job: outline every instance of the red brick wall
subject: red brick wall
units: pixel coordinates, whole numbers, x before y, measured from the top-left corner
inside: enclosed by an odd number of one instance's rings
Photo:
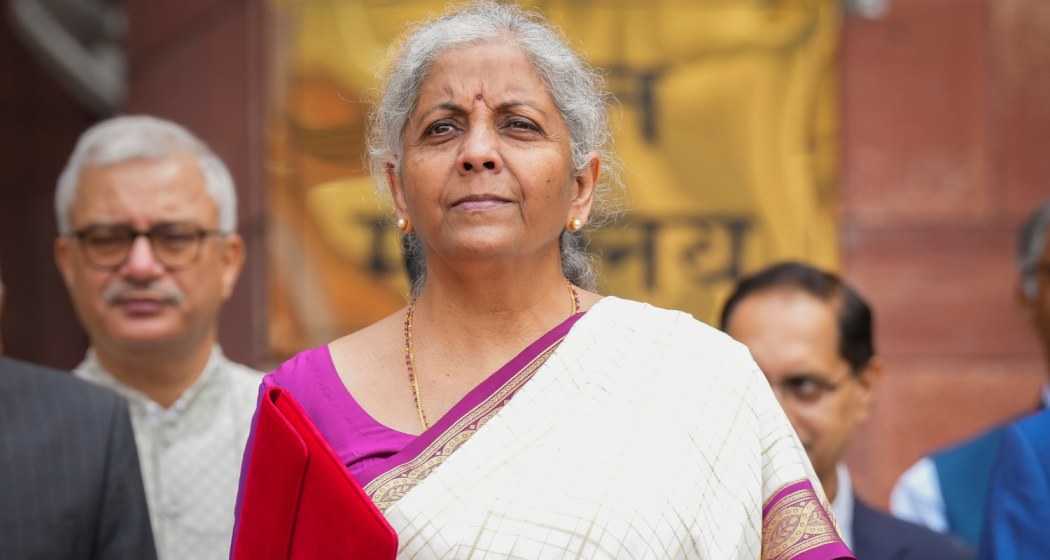
[[[875,410],[852,449],[850,461],[860,495],[885,506],[894,479],[923,453],[961,439],[1034,406],[1047,373],[1042,353],[1016,305],[1014,255],[1016,227],[1039,201],[1050,197],[1050,29],[1050,3],[1043,0],[894,0],[889,14],[873,22],[850,17],[845,24],[843,51],[843,131],[842,220],[843,260],[846,274],[873,303],[877,321],[877,345],[886,369],[877,393]]]
[[[0,1],[0,95],[0,152],[3,156],[3,171],[0,175],[0,261],[5,289],[5,302],[1,321],[5,355],[61,368],[71,368],[83,358],[88,339],[78,324],[61,279],[51,256],[56,229],[53,196],[56,180],[82,130],[94,122],[95,117],[85,109],[41,67],[28,49],[15,37],[6,15],[7,6]]]

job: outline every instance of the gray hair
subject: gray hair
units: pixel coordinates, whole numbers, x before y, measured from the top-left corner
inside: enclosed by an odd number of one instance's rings
[[[510,41],[524,52],[546,85],[570,133],[570,148],[574,169],[579,173],[589,164],[589,153],[597,153],[602,161],[604,173],[595,190],[595,219],[612,213],[606,195],[612,185],[618,184],[617,164],[609,148],[612,136],[609,127],[606,110],[611,97],[600,74],[578,56],[567,44],[564,38],[544,20],[540,14],[489,1],[480,1],[455,10],[443,16],[413,28],[401,44],[386,75],[379,102],[370,116],[369,155],[372,174],[378,185],[384,185],[387,166],[398,172],[403,153],[403,134],[408,118],[415,109],[421,85],[434,61],[446,51],[499,39]],[[596,278],[584,233],[565,230],[559,239],[563,273],[571,282],[588,289],[594,289]],[[425,280],[425,264],[422,243],[414,233],[405,236],[403,248],[413,293],[418,294]]]
[[[184,128],[172,122],[149,116],[118,116],[93,125],[81,135],[67,164],[59,177],[55,194],[55,208],[59,234],[64,235],[71,233],[70,211],[75,200],[80,175],[84,167],[116,164],[140,158],[159,159],[179,154],[194,155],[204,179],[206,190],[218,207],[219,229],[224,233],[233,233],[237,226],[237,202],[233,179],[224,163],[206,144]]]
[[[1019,232],[1017,251],[1017,263],[1021,277],[1022,287],[1025,297],[1033,300],[1038,294],[1038,280],[1037,269],[1044,253],[1050,232],[1050,199],[1032,213]]]

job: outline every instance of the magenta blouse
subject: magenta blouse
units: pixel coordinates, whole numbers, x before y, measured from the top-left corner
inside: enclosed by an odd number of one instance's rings
[[[301,352],[264,377],[263,388],[279,386],[289,390],[306,411],[310,418],[357,481],[362,484],[361,473],[374,463],[388,458],[402,450],[417,437],[383,425],[366,412],[345,387],[334,366],[327,345]]]

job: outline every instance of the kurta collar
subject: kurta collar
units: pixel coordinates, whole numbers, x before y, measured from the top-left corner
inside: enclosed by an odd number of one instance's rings
[[[147,395],[121,382],[102,367],[93,348],[89,348],[84,360],[73,370],[76,376],[109,388],[124,396],[133,405],[141,406],[148,415],[175,416],[181,415],[204,389],[215,383],[226,359],[219,346],[214,345],[203,371],[196,381],[180,395],[176,402],[167,408],[162,407]]]

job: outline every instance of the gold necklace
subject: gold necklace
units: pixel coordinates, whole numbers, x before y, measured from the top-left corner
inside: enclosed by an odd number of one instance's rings
[[[421,403],[420,391],[414,365],[414,356],[412,339],[413,319],[416,302],[416,298],[412,297],[407,310],[403,327],[405,363],[410,383],[413,398],[420,422],[425,432],[431,426]],[[567,282],[568,288],[572,301],[572,316],[580,311],[580,299],[575,287],[571,282]]]

